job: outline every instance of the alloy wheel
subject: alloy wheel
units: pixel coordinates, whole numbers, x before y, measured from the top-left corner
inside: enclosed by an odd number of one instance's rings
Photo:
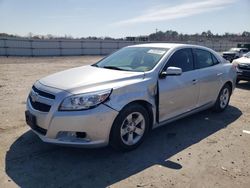
[[[143,115],[139,112],[132,112],[125,118],[122,124],[120,132],[122,142],[127,145],[133,145],[139,142],[143,136],[145,131],[145,119]]]
[[[225,87],[222,92],[220,96],[220,107],[223,109],[227,106],[229,99],[230,96],[229,89]]]

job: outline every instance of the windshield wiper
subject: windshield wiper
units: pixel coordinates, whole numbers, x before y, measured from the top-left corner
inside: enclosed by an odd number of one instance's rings
[[[94,64],[90,66],[98,67],[100,67],[96,64]]]
[[[114,66],[104,66],[103,68],[111,69],[116,70],[118,70],[127,71],[127,70]]]

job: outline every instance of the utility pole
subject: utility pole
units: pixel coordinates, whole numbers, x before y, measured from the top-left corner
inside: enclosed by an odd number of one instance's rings
[[[158,29],[156,27],[155,39],[156,40],[158,40],[158,35],[157,37]]]

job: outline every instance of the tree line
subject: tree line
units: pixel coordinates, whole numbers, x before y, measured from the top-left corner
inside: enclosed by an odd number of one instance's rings
[[[239,34],[231,33],[226,32],[226,33],[219,35],[221,34],[213,34],[210,30],[202,32],[203,33],[189,34],[185,34],[179,33],[176,31],[171,30],[167,30],[166,32],[159,31],[155,33],[153,33],[149,35],[149,40],[156,41],[195,41],[214,40],[222,40],[237,41],[250,42],[250,32],[245,31]]]
[[[199,41],[210,40],[214,41],[219,40],[224,40],[241,42],[250,42],[250,32],[246,31],[237,34],[235,33],[229,33],[227,32],[223,34],[215,34],[210,31],[210,30],[202,32],[202,33],[189,34],[185,34],[179,33],[176,31],[170,30],[166,30],[168,31],[158,31],[154,33],[152,33],[147,36],[142,36],[145,37],[150,41]],[[28,33],[26,36],[22,36],[4,33],[0,33],[0,37],[16,38],[35,39],[76,39],[97,40],[126,40],[126,38],[122,38],[102,37],[97,37],[93,36],[77,38],[73,37],[70,35],[59,36],[55,36],[50,34],[44,35],[36,35],[32,33]]]

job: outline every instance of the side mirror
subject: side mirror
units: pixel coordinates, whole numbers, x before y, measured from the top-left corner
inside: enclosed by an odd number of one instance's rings
[[[182,74],[182,69],[177,67],[168,67],[166,71],[161,72],[159,76],[161,78],[165,78],[167,76],[178,76]]]

